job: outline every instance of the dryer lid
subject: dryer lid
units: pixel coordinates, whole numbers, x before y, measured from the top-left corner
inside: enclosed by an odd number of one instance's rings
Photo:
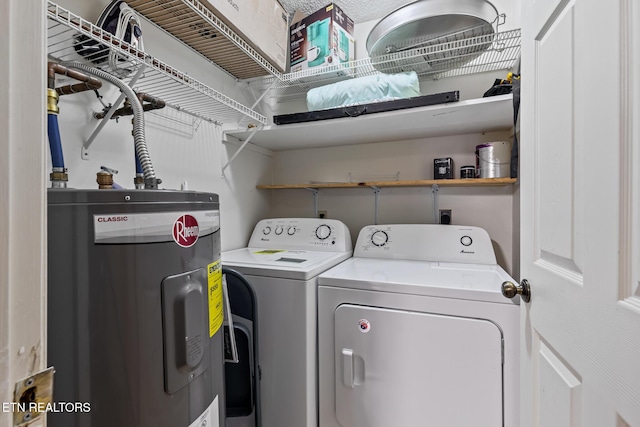
[[[508,304],[519,304],[519,299],[509,300],[501,294],[501,284],[505,281],[515,281],[499,265],[466,264],[404,260],[383,260],[371,258],[352,258],[321,274],[318,279],[318,285],[324,286],[385,292],[439,297]]]

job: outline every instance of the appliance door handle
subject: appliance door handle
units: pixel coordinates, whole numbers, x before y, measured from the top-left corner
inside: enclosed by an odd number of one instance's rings
[[[229,293],[226,278],[226,274],[222,274],[222,280],[224,307],[225,311],[224,315],[225,319],[223,323],[225,324],[224,345],[225,362],[235,363],[239,363],[239,359],[236,341],[235,338],[235,330],[229,297]]]
[[[343,373],[343,382],[345,386],[350,388],[354,388],[354,382],[353,349],[342,349]]]

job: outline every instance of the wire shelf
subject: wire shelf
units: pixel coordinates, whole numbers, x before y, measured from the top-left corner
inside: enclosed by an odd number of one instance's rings
[[[141,77],[135,82],[134,90],[147,93],[162,99],[172,108],[216,124],[240,122],[249,119],[264,125],[268,122],[266,117],[245,106],[163,62],[139,50],[89,22],[48,0],[47,6],[48,30],[48,54],[51,59],[57,61],[79,61],[92,65],[129,82],[137,70],[144,66]],[[108,61],[109,51],[116,53],[116,61]]]
[[[332,65],[308,69],[299,72],[264,78],[247,80],[248,86],[254,90],[270,90],[270,98],[280,100],[305,94],[310,89],[348,79],[384,73],[390,74],[410,71],[414,71],[423,79],[438,79],[512,68],[520,53],[521,29],[516,29],[492,34],[475,36],[460,39],[440,41],[436,44],[427,45],[405,51]],[[480,48],[484,51],[481,55],[476,54]]]
[[[125,0],[127,4],[166,32],[239,79],[243,79],[268,75],[279,76],[281,73],[257,51],[205,6],[197,0]]]

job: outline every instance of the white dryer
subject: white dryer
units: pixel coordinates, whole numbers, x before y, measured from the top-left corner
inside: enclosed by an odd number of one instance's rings
[[[320,275],[318,293],[319,359],[319,419],[321,427],[411,427],[434,426],[461,427],[516,427],[518,423],[519,387],[519,301],[504,298],[500,291],[502,282],[513,279],[497,264],[489,235],[481,228],[446,225],[377,225],[364,227],[359,234],[352,258]]]
[[[346,225],[336,220],[308,218],[263,219],[255,227],[247,248],[222,253],[222,264],[243,274],[252,284],[256,292],[261,376],[260,387],[262,427],[318,427],[317,392],[317,278],[319,274],[351,257],[352,249],[350,233]]]

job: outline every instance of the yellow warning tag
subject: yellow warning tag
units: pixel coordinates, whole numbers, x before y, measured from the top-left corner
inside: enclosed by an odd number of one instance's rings
[[[285,250],[270,249],[266,249],[264,250],[253,252],[256,254],[265,254],[265,255],[278,253],[281,252],[285,252]]]
[[[222,272],[220,260],[218,260],[213,263],[208,265],[208,296],[209,318],[209,332],[211,337],[216,333],[223,323],[224,318],[223,303]]]

